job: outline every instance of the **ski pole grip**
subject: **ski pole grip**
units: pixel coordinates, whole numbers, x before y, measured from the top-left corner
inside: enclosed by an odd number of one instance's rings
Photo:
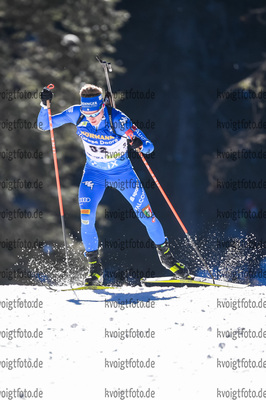
[[[54,85],[52,84],[48,84],[46,88],[49,90],[50,90],[54,89]],[[51,104],[50,100],[46,100],[48,101],[46,102],[48,110],[50,110],[50,106]]]

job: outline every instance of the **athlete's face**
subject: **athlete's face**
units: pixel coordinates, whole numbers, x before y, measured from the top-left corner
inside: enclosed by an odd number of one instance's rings
[[[93,112],[82,112],[83,114],[90,123],[91,125],[96,126],[100,123],[102,118],[103,118],[104,110],[104,104],[103,107],[98,111],[100,112],[91,111]]]

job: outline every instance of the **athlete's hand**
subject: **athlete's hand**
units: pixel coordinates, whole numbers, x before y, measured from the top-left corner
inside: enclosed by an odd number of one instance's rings
[[[135,151],[140,152],[142,149],[143,145],[142,141],[137,137],[135,135],[130,143],[131,146]]]
[[[46,106],[47,104],[47,100],[49,100],[51,104],[51,102],[53,97],[53,92],[52,94],[51,90],[46,87],[44,87],[41,93],[41,98],[42,104]]]

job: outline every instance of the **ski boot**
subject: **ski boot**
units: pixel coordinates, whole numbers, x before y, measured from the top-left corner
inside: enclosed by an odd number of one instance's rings
[[[181,263],[176,260],[171,252],[169,245],[169,244],[167,237],[164,243],[160,245],[156,245],[156,249],[161,263],[164,267],[168,269],[174,274],[173,278],[182,279],[190,279],[193,277],[189,275],[189,271],[187,267]]]
[[[88,257],[88,262],[90,267],[89,271],[89,275],[85,280],[85,286],[99,286],[103,284],[103,268],[101,263],[99,259],[98,250],[94,250],[96,251],[87,252],[87,250],[84,254],[87,259]]]

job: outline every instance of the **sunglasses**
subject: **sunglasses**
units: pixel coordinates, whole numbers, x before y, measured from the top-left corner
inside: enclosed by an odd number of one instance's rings
[[[87,117],[92,118],[93,118],[99,115],[103,108],[102,106],[101,109],[98,111],[92,114],[86,113],[88,112],[81,111],[82,114]]]

